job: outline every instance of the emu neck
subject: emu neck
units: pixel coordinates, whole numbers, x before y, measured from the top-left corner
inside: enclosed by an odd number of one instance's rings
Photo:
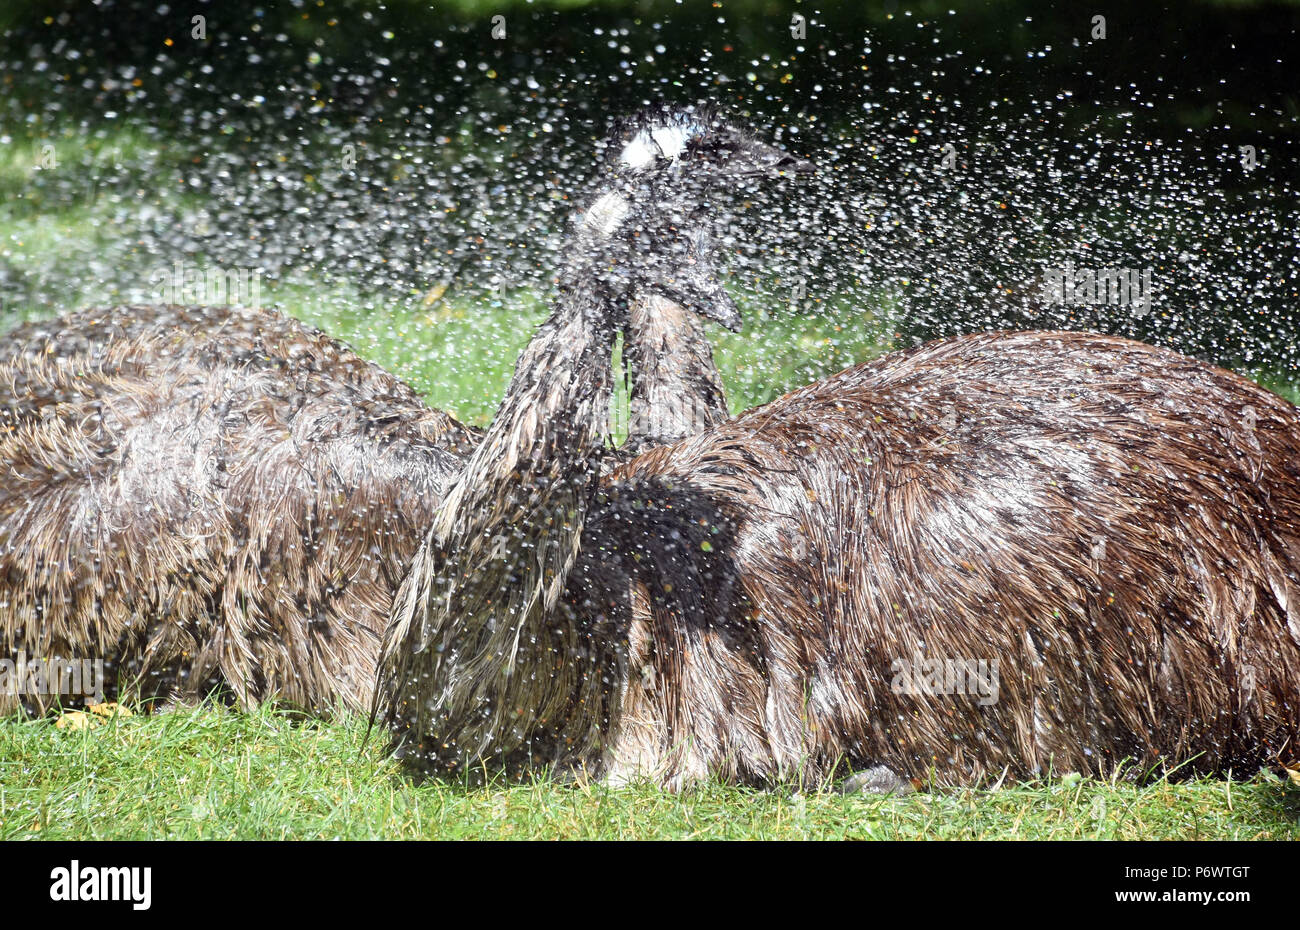
[[[564,726],[569,707],[591,678],[573,660],[575,632],[551,616],[576,555],[590,495],[599,477],[612,376],[612,290],[599,283],[593,268],[567,267],[555,309],[521,356],[501,409],[483,440],[452,487],[399,592],[386,636],[380,686],[402,755],[415,754],[423,767],[452,772],[525,754],[531,763],[551,761],[561,749],[581,751],[598,736],[586,729],[600,722],[576,721],[574,733]]]
[[[724,389],[713,359],[712,348],[697,317],[674,302],[657,295],[646,295],[634,302],[631,308],[626,353],[632,377],[628,439],[623,451],[636,454],[648,448],[673,442],[727,419],[728,413]]]

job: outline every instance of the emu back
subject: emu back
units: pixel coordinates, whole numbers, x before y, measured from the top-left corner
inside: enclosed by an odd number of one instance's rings
[[[119,681],[148,698],[191,700],[222,684],[243,706],[273,697],[314,712],[366,706],[393,591],[463,454],[477,441],[474,433],[444,413],[426,407],[408,386],[317,331],[273,312],[222,308],[138,307],[85,311],[48,323],[28,324],[0,341],[0,648],[0,654],[105,659],[109,688]],[[26,705],[38,710],[48,701],[29,695]]]
[[[784,777],[818,778],[864,766],[885,765],[900,775],[952,784],[1052,771],[1109,774],[1126,759],[1132,774],[1186,763],[1183,772],[1241,772],[1296,756],[1300,727],[1300,416],[1290,403],[1234,374],[1165,350],[1118,338],[1076,333],[983,333],[930,344],[845,371],[667,448],[652,450],[613,474],[605,505],[589,517],[588,538],[603,538],[635,584],[614,640],[627,643],[618,728],[601,765],[612,780],[647,774],[673,787],[710,773],[749,783]],[[982,660],[997,672],[996,694],[970,693],[932,670]],[[588,598],[581,575],[570,584],[574,603]]]

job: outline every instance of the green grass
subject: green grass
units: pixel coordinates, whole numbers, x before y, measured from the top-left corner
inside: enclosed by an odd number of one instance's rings
[[[539,296],[523,291],[483,305],[461,300],[437,301],[426,309],[411,310],[401,306],[312,289],[270,289],[268,297],[286,311],[351,344],[360,353],[407,380],[432,404],[480,426],[490,419],[504,393],[517,357],[546,310]],[[733,334],[711,324],[708,332],[734,414],[887,350],[891,340],[877,314],[841,301],[821,308],[815,317],[769,316],[756,307],[744,307],[746,330]]]
[[[991,790],[942,790],[902,798],[856,797],[781,789],[763,792],[711,784],[676,796],[649,788],[574,788],[539,779],[527,784],[478,788],[435,782],[415,785],[402,775],[375,736],[363,749],[364,722],[300,723],[266,710],[243,714],[211,706],[192,711],[115,720],[95,730],[57,730],[48,720],[0,722],[0,839],[312,839],[425,838],[702,839],[1299,839],[1300,790],[1264,776],[1245,781],[1198,781],[1176,784],[1162,780],[1142,786],[1072,776]]]

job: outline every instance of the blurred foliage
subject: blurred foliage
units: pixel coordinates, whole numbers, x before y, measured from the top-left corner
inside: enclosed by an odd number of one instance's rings
[[[333,101],[355,106],[374,105],[310,64],[313,50],[338,74],[382,56],[400,102],[413,102],[412,88],[425,86],[402,79],[464,56],[506,69],[532,66],[540,58],[573,83],[576,108],[591,114],[631,106],[658,77],[668,92],[711,59],[713,66],[779,59],[790,74],[782,101],[734,87],[718,87],[759,110],[793,100],[830,120],[859,98],[863,76],[853,65],[864,35],[896,55],[873,60],[869,83],[877,87],[908,75],[907,58],[932,53],[933,37],[917,24],[941,21],[965,65],[932,74],[935,95],[1002,96],[1067,89],[1100,107],[1131,108],[1130,85],[1159,86],[1162,102],[1133,116],[1145,128],[1198,126],[1214,119],[1243,133],[1265,129],[1295,134],[1300,95],[1291,51],[1300,36],[1300,0],[1195,0],[1180,3],[1116,2],[1043,4],[1034,0],[785,3],[772,0],[731,0],[683,4],[653,0],[455,0],[433,3],[416,0],[293,0],[283,3],[230,0],[174,3],[66,0],[0,1],[1,57],[23,57],[34,47],[52,50],[61,42],[93,50],[67,66],[60,91],[65,106],[87,117],[119,106],[131,87],[105,88],[93,76],[129,66],[202,71],[211,94],[263,95],[269,105],[300,87],[295,78],[318,84]],[[645,81],[590,81],[617,72],[620,62],[658,43],[665,48],[638,68]],[[1090,47],[1086,40],[1095,14],[1107,19],[1106,43]],[[205,15],[213,42],[189,41],[193,15]],[[808,17],[807,40],[795,42],[790,29],[794,12]],[[492,16],[504,16],[508,40],[492,40]],[[986,65],[986,77],[972,83],[972,65]],[[51,92],[50,82],[40,78],[26,86]],[[24,83],[24,74],[6,73],[5,82]],[[26,107],[10,95],[9,115]],[[471,95],[493,79],[481,76]],[[264,54],[250,63],[249,46]],[[436,101],[418,100],[436,113]],[[796,43],[807,50],[793,57]]]
[[[886,312],[900,344],[972,328],[1032,326],[1097,329],[1147,339],[1253,371],[1276,369],[1286,381],[1299,363],[1295,190],[1300,189],[1300,1],[1044,4],[1030,0],[846,3],[457,0],[326,0],[179,2],[37,0],[0,6],[0,300],[27,313],[116,300],[160,264],[179,259],[255,268],[282,287],[358,287],[371,307],[457,283],[462,306],[488,308],[501,288],[547,292],[557,239],[591,169],[591,143],[616,115],[653,98],[716,101],[790,147],[824,161],[827,178],[737,223],[732,286],[755,306],[785,306],[791,281],[874,314]],[[1167,289],[1167,312],[1143,320],[1105,309],[1034,309],[1029,291],[1044,261],[1155,267]],[[948,138],[961,142],[962,177],[929,170],[933,152]],[[351,176],[326,165],[343,142],[357,147],[357,169]],[[1235,152],[1242,143],[1260,148],[1259,168],[1236,171]],[[33,165],[46,144],[58,148],[58,170]],[[1088,39],[1095,15],[1107,17],[1106,41]],[[790,34],[794,14],[807,17],[805,40]],[[190,38],[194,16],[205,16],[206,40]],[[62,251],[86,255],[84,265],[49,259]],[[495,16],[505,16],[506,37],[492,38]]]

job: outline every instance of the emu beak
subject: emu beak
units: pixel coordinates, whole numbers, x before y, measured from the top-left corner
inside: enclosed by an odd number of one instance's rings
[[[742,149],[733,156],[733,166],[722,171],[725,176],[736,177],[782,177],[793,174],[810,174],[815,172],[815,166],[811,161],[799,158],[770,144],[754,140],[746,140]]]
[[[816,167],[812,161],[785,154],[773,167],[779,177],[790,173],[799,174],[816,174]]]
[[[718,323],[734,333],[741,329],[743,321],[738,307],[715,274],[701,271],[675,285],[660,285],[663,296],[689,311]]]
[[[713,279],[717,285],[716,295],[703,311],[704,316],[720,324],[730,331],[737,332],[741,330],[743,322],[739,309],[732,298],[717,280]]]

